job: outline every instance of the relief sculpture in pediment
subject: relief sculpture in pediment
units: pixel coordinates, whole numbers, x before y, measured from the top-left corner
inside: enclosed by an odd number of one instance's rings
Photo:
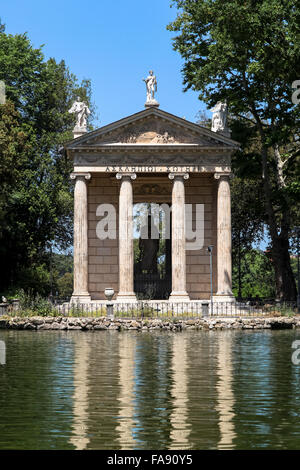
[[[155,122],[160,120],[154,120],[151,122],[136,123],[133,125],[126,126],[126,128],[113,130],[106,134],[97,137],[93,143],[94,145],[97,143],[105,145],[122,143],[133,144],[183,144],[214,145],[214,143],[208,138],[191,133],[190,131],[183,128],[177,127],[164,122]]]

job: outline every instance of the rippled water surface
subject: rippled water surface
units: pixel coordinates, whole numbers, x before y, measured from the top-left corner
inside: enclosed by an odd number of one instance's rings
[[[56,332],[0,331],[0,339],[6,347],[6,364],[0,365],[0,449],[256,449],[266,448],[279,449],[300,449],[300,365],[293,365],[291,358],[293,341],[300,338],[300,331],[278,331],[241,332],[237,331],[169,333],[101,332]]]

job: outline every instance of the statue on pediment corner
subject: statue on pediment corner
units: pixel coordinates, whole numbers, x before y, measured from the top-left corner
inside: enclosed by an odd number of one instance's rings
[[[227,103],[225,102],[218,102],[211,110],[211,112],[213,112],[211,128],[211,131],[216,132],[223,133],[227,133],[228,131],[227,123],[228,115],[228,110]]]
[[[72,114],[72,113],[76,114],[76,120],[75,129],[82,130],[80,131],[86,132],[87,130],[87,119],[88,117],[91,113],[86,103],[82,101],[80,101],[80,97],[78,96],[72,106],[69,110],[68,112]]]

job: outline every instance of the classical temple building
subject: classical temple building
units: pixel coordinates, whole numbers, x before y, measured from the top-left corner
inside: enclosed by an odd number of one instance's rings
[[[211,273],[214,300],[232,301],[231,280],[231,204],[230,193],[231,155],[238,147],[238,143],[232,140],[224,129],[213,131],[159,109],[158,104],[153,98],[147,96],[146,109],[91,132],[86,132],[86,122],[74,129],[74,139],[65,145],[65,150],[74,163],[74,170],[70,177],[74,180],[74,290],[72,299],[82,303],[105,300],[105,288],[114,288],[115,298],[122,302],[133,302],[147,291],[148,298],[167,299],[171,301],[208,300],[211,296]],[[141,239],[133,241],[134,223],[134,207],[147,206],[152,203],[171,208],[169,237],[162,243],[160,233],[149,245]],[[194,246],[191,240],[186,240],[186,207],[189,207],[194,229],[196,224],[197,206],[203,209],[199,211],[203,229],[202,243]],[[102,236],[97,229],[104,218],[111,229],[109,238]],[[212,245],[212,267],[208,249]],[[109,206],[114,209],[108,216]]]

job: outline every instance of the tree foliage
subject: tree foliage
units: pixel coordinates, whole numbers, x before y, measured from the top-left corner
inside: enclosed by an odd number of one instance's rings
[[[84,80],[80,85],[76,78],[68,69],[64,61],[58,63],[52,58],[45,60],[41,48],[34,48],[26,34],[8,35],[0,31],[0,79],[5,82],[6,103],[0,106],[0,175],[1,179],[0,198],[0,262],[5,268],[1,270],[0,283],[2,290],[13,284],[21,283],[28,270],[38,273],[38,266],[45,266],[49,268],[50,248],[66,249],[72,242],[72,186],[68,176],[72,170],[72,164],[61,150],[63,142],[71,139],[74,125],[74,117],[67,112],[77,94],[91,106],[91,89],[89,80]]]
[[[233,137],[237,140],[242,140],[242,152],[233,163],[233,168],[241,171],[243,178],[259,178],[264,194],[259,205],[263,208],[271,239],[271,251],[275,270],[276,294],[280,299],[296,299],[296,288],[289,258],[289,240],[293,226],[299,213],[299,157],[300,153],[299,132],[299,107],[292,102],[292,83],[300,77],[300,4],[299,0],[215,0],[176,0],[173,2],[179,9],[178,17],[168,28],[179,33],[174,39],[174,48],[179,51],[184,60],[183,72],[185,89],[191,88],[199,93],[199,98],[204,101],[211,107],[219,101],[227,101],[234,122]]]
[[[273,299],[275,294],[275,276],[274,269],[269,257],[264,252],[253,249],[245,251],[241,264],[240,274],[238,269],[238,265],[235,265],[233,269],[233,292],[236,297],[240,297],[244,299],[252,299],[256,298],[263,299]],[[239,275],[242,279],[241,287],[239,290]]]

